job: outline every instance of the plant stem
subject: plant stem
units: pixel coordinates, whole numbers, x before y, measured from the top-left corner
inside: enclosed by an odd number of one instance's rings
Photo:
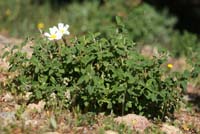
[[[59,56],[61,52],[60,47],[60,46],[56,40],[55,43],[58,47],[58,54]]]
[[[67,44],[66,40],[62,37],[62,39],[65,45],[67,46]]]

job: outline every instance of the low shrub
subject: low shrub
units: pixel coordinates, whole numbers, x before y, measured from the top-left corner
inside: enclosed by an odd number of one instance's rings
[[[11,54],[7,55],[10,65],[9,71],[18,73],[17,77],[11,80],[7,87],[19,93],[24,93],[31,92],[31,94],[29,102],[34,102],[42,100],[46,101],[47,107],[59,107],[72,109],[72,108],[77,106],[84,112],[92,111],[95,112],[113,112],[117,114],[125,114],[130,112],[134,112],[138,114],[142,114],[148,117],[158,117],[163,119],[165,115],[168,115],[174,111],[178,105],[181,98],[182,89],[186,87],[186,76],[179,73],[171,73],[163,64],[167,57],[165,53],[160,53],[160,55],[152,59],[146,58],[136,51],[135,44],[125,33],[123,27],[120,28],[120,21],[118,18],[119,28],[114,31],[116,31],[106,38],[101,36],[101,34],[87,34],[84,36],[72,39],[67,45],[60,41],[52,42],[42,38],[34,43],[32,56],[30,57],[19,49]]]

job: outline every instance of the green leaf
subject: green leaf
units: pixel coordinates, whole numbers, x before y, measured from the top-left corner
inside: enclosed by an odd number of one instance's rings
[[[153,92],[155,92],[155,90],[157,86],[157,82],[153,79],[148,79],[150,80],[147,80],[146,84],[146,88]]]
[[[129,100],[126,104],[126,108],[132,108],[132,102],[130,101]]]
[[[111,52],[104,52],[102,55],[102,57],[106,57],[111,58],[114,56]]]
[[[92,95],[94,91],[94,90],[89,84],[86,88],[90,96],[91,95]]]
[[[48,75],[51,76],[54,72],[54,70],[50,69]]]
[[[180,85],[181,83],[180,87],[181,85],[181,88],[183,88],[183,92],[185,92],[187,89],[187,81],[181,81]]]
[[[88,83],[90,79],[90,76],[86,75],[83,75],[78,79],[77,84],[80,85],[86,83]]]
[[[30,40],[28,36],[21,44],[20,47],[23,48],[28,42]]]
[[[108,109],[112,109],[112,103],[110,102],[108,102],[107,107]]]
[[[50,76],[50,81],[54,84],[56,84],[56,79],[52,76]]]
[[[85,64],[86,65],[91,62],[91,61],[95,59],[95,56],[91,55],[87,55],[83,57],[82,56],[81,62]]]
[[[116,19],[115,17],[117,25],[124,27],[124,23],[123,23],[121,18],[118,16],[116,16]]]
[[[38,75],[38,81],[41,83],[46,83],[48,78],[48,77],[44,75],[40,75],[39,77]]]
[[[84,106],[87,107],[89,106],[89,102],[84,102]]]
[[[39,67],[36,67],[35,69],[35,73],[38,73],[39,71]]]
[[[14,50],[19,49],[19,46],[18,45],[14,45],[11,50],[12,53],[13,51]]]
[[[65,72],[65,70],[63,69],[59,69],[59,73],[62,74],[66,73]]]

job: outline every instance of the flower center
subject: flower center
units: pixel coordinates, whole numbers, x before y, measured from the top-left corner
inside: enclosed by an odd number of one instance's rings
[[[64,29],[61,29],[61,33],[64,33]]]
[[[52,34],[50,37],[50,38],[55,39],[56,39],[57,35],[56,37],[56,34]]]

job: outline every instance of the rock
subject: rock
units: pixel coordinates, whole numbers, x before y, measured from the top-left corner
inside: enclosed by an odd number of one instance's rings
[[[88,134],[88,129],[85,127],[77,127],[76,129],[77,133]]]
[[[2,97],[2,101],[7,102],[13,101],[14,97],[9,93],[7,93]]]
[[[164,133],[169,134],[182,134],[182,131],[180,129],[173,126],[169,125],[165,123],[166,124],[163,124],[161,129]]]
[[[159,56],[158,51],[156,47],[153,47],[149,45],[147,45],[143,46],[143,48],[141,49],[141,53],[143,56],[153,58],[153,56],[158,56],[158,54]]]
[[[16,120],[15,113],[16,112],[0,112],[0,122],[2,126],[7,126],[8,124],[12,123]]]
[[[2,44],[6,44],[10,43],[9,39],[7,37],[0,35],[0,43],[2,47]]]
[[[31,95],[32,95],[32,92],[26,92],[25,96],[22,97],[26,100],[29,100]]]
[[[132,114],[128,114],[128,115],[120,117],[115,118],[114,121],[116,121],[118,123],[122,123],[126,124],[126,125],[131,127],[131,128],[136,130],[137,131],[143,131],[152,124],[148,121],[148,119],[143,116]]]
[[[43,101],[39,101],[39,103],[37,104],[33,103],[28,105],[25,111],[22,113],[21,118],[23,118],[25,120],[29,120],[31,118],[31,114],[36,112],[41,113],[43,111],[45,104],[45,102]]]
[[[198,132],[200,132],[199,129],[200,131],[200,116],[199,112],[194,112],[190,113],[192,112],[184,109],[182,109],[180,110],[175,113],[174,114],[174,115],[176,119],[177,120],[182,124],[182,128],[187,131],[188,127],[188,126],[192,126],[192,128],[193,128]]]
[[[9,63],[6,62],[5,59],[0,59],[0,69],[7,70],[9,67]],[[0,54],[0,56],[1,56],[1,55]],[[0,77],[1,77],[1,76],[0,75]]]
[[[193,95],[193,99],[192,97],[193,100],[195,95],[197,96],[200,96],[200,87],[193,85],[195,84],[189,83],[188,83],[187,87],[187,91],[186,92],[191,95]],[[198,85],[198,84],[197,83],[197,85]]]
[[[27,108],[27,110],[33,111],[31,110],[38,110],[36,111],[41,112],[43,110],[46,103],[45,102],[41,100],[41,101],[38,102],[38,104],[33,103],[28,105]]]
[[[38,125],[38,121],[36,120],[26,120],[25,123],[26,126],[37,126]]]
[[[105,130],[105,134],[117,134],[119,133],[111,130],[107,130],[106,132]]]

